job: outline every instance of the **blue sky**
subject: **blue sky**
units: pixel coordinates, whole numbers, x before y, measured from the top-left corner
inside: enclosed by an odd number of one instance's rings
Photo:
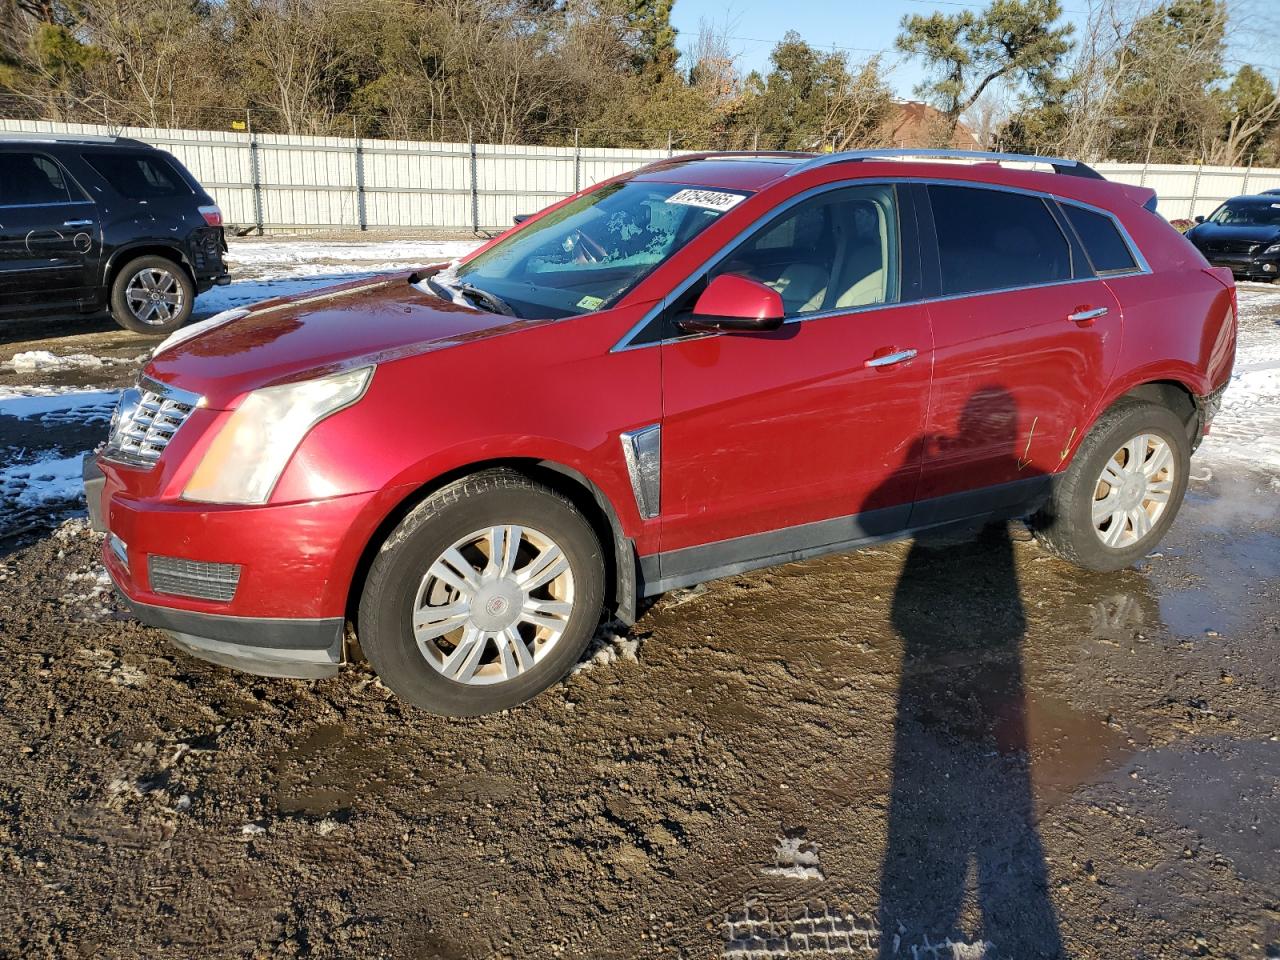
[[[702,19],[730,28],[732,48],[744,73],[752,69],[767,69],[769,52],[790,28],[816,47],[829,48],[833,45],[848,48],[853,59],[864,59],[872,50],[885,49],[890,82],[899,95],[908,98],[923,75],[918,63],[903,60],[892,48],[902,16],[912,13],[928,14],[934,10],[952,12],[965,5],[980,9],[984,3],[943,2],[936,0],[744,0],[674,0],[673,21],[680,33],[679,46],[684,50],[694,42]],[[1280,53],[1276,49],[1280,18],[1272,7],[1276,0],[1231,0],[1234,24],[1229,36],[1229,58],[1267,66],[1273,81],[1280,72]],[[1086,23],[1089,0],[1064,0],[1065,18],[1077,24],[1077,31]]]

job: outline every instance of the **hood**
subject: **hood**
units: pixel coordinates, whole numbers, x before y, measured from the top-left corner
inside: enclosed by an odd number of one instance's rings
[[[345,368],[386,361],[472,341],[549,321],[519,320],[444,301],[412,285],[410,275],[356,281],[294,297],[270,300],[243,311],[232,311],[206,321],[207,326],[184,338],[177,336],[159,346],[144,371],[147,376],[202,395],[212,409],[225,409],[246,391],[278,383],[324,375]]]
[[[1272,225],[1222,225],[1207,222],[1196,225],[1188,234],[1195,240],[1212,242],[1233,241],[1250,241],[1260,243],[1272,243],[1280,240],[1280,226]]]

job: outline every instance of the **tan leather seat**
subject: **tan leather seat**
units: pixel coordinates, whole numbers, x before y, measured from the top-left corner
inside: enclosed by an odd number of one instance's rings
[[[777,279],[765,282],[780,294],[787,315],[811,312],[820,309],[823,303],[829,278],[829,272],[815,265],[801,263],[788,266]]]

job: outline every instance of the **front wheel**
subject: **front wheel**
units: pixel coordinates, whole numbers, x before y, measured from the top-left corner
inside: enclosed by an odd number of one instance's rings
[[[1050,502],[1033,523],[1039,538],[1056,554],[1090,570],[1113,571],[1130,565],[1145,555],[1160,541],[1176,516],[1186,491],[1190,462],[1190,447],[1183,424],[1168,408],[1144,401],[1124,401],[1105,413],[1086,437],[1067,471],[1059,478]]]
[[[183,266],[163,256],[144,256],[127,263],[112,284],[110,303],[112,316],[120,326],[137,333],[153,335],[170,334],[184,324],[191,317],[196,293],[193,282]]]
[[[601,546],[590,526],[565,497],[512,471],[494,470],[460,480],[431,495],[399,524],[382,546],[372,566],[359,604],[359,642],[381,680],[400,697],[429,712],[451,716],[468,716],[496,711],[524,702],[564,677],[579,659],[601,618],[604,574]]]

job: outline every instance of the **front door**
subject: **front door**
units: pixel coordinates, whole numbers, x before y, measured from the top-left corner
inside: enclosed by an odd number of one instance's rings
[[[941,297],[928,305],[935,335],[935,361],[928,435],[913,527],[997,511],[1015,513],[1045,492],[1048,476],[1059,471],[1088,424],[1087,419],[1106,386],[1120,350],[1121,308],[1105,283],[1096,277],[1065,222],[1041,196],[987,188],[933,185],[927,188],[937,240]]]
[[[661,576],[665,586],[751,567],[897,531],[906,524],[920,469],[920,438],[925,426],[933,344],[927,308],[907,300],[918,287],[914,216],[903,216],[897,188],[889,184],[836,188],[796,202],[728,253],[676,303],[673,312],[688,311],[705,281],[723,272],[749,276],[780,291],[788,321],[777,332],[678,337],[661,345],[664,413],[661,442]]]
[[[0,151],[0,309],[12,310],[33,306],[74,305],[88,296],[100,246],[95,203],[85,198],[52,158],[36,152]]]

